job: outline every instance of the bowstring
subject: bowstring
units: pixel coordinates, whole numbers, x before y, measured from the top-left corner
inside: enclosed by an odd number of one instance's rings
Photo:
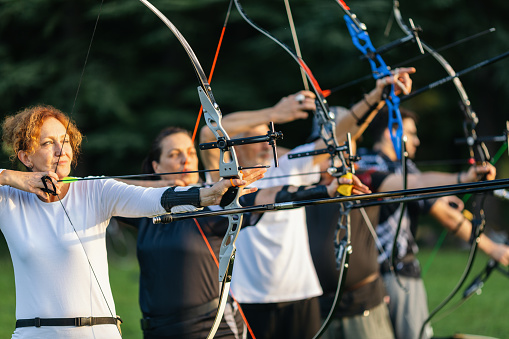
[[[218,57],[222,44],[223,39],[228,21],[230,16],[233,0],[230,0],[230,1],[225,19],[222,30],[216,50],[215,54],[209,75],[208,79],[208,83],[210,84],[213,76]],[[192,136],[192,143],[194,144],[197,132],[203,111],[203,105],[201,105],[200,108],[199,112],[195,125]]]
[[[94,40],[102,10],[104,0],[101,0],[101,2],[98,15],[97,16],[90,41],[86,54],[85,60],[82,69],[74,99],[73,103],[69,117],[66,127],[64,137],[64,143],[67,136],[67,132],[69,128],[71,122],[71,118],[75,110],[76,105],[78,96],[80,91],[85,72],[88,62],[92,45]],[[61,148],[56,166],[54,172],[56,173],[63,150],[63,148]]]
[[[66,138],[69,138],[68,133],[69,128],[76,105],[87,66],[91,50],[102,11],[104,2],[104,0],[101,0],[99,7],[99,11],[95,21],[93,30],[86,54],[85,59],[80,76],[72,107],[68,119],[64,135],[63,143],[59,153],[57,163],[54,171],[56,174],[63,151],[63,146],[66,142]],[[96,273],[92,265],[89,257],[82,241],[74,225],[66,208],[65,207],[59,194],[55,191],[58,200],[81,246],[86,257],[87,262],[101,293],[102,296],[105,301],[108,310],[113,319],[115,317],[105,295]],[[121,338],[122,336],[118,325],[117,328]]]
[[[338,221],[338,227],[336,232],[339,233],[340,228],[339,224],[344,220],[345,221],[344,228],[346,232],[345,237],[337,243],[334,241],[335,245],[339,248],[344,244],[342,259],[337,258],[340,274],[338,278],[338,283],[333,304],[325,320],[322,324],[320,328],[313,337],[313,339],[321,337],[330,324],[330,320],[333,316],[337,306],[337,302],[341,297],[341,289],[345,282],[343,278],[343,274],[346,274],[348,258],[347,250],[351,250],[350,235],[350,212],[349,203],[345,204],[340,204],[341,213],[342,215]],[[303,84],[305,90],[309,90],[309,85],[306,73],[313,74],[307,65],[303,61],[302,55],[289,2],[289,0],[284,0],[287,15],[292,35],[296,54],[298,57]],[[314,77],[311,79],[315,88],[319,90],[320,93],[325,99],[331,92],[322,91],[315,78]],[[336,154],[335,158],[341,159]],[[324,140],[326,147],[328,143]],[[334,137],[335,140],[335,133],[333,133]]]
[[[288,19],[291,32],[294,45],[297,56],[301,59],[302,59],[302,54],[300,48],[300,46],[297,34],[290,5],[289,0],[284,0],[284,2]],[[304,69],[300,68],[303,83],[304,89],[309,91],[309,85],[307,77],[305,72]]]

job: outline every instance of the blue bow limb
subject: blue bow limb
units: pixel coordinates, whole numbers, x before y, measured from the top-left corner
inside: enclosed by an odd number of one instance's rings
[[[376,80],[392,75],[389,68],[374,47],[366,30],[362,29],[349,15],[344,15],[344,19],[346,23],[349,32],[352,38],[353,43],[357,49],[366,56],[371,66],[373,78]],[[390,132],[391,138],[398,160],[401,160],[403,128],[401,115],[399,108],[400,99],[395,93],[393,84],[391,84],[389,93],[384,99],[388,109],[388,127]]]

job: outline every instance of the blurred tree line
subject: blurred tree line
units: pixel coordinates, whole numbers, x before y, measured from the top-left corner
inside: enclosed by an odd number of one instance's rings
[[[165,126],[177,125],[192,129],[199,110],[196,75],[183,48],[166,26],[139,1],[106,0],[103,5],[98,1],[72,0],[0,0],[0,113],[2,118],[24,107],[40,103],[53,105],[71,114],[86,137],[76,175],[110,175],[139,173],[139,167],[152,138]],[[212,84],[215,97],[224,114],[239,110],[252,110],[274,105],[281,97],[303,89],[300,71],[291,57],[273,42],[250,27],[233,6]],[[505,19],[509,3],[501,0],[487,2],[450,0],[403,1],[399,5],[406,21],[410,16],[422,29],[421,38],[433,47],[437,48],[492,27],[496,28],[496,32],[441,52],[455,69],[459,70],[509,50],[509,25]],[[290,0],[303,57],[324,89],[336,86],[370,73],[368,62],[359,58],[342,18],[343,12],[334,0]],[[465,163],[436,165],[422,169],[466,170],[467,149],[465,145],[455,145],[453,139],[463,136],[462,125],[463,114],[458,105],[459,98],[453,85],[447,84],[404,103],[406,107],[419,113],[421,145],[417,161],[463,159]],[[229,4],[229,0],[153,0],[154,5],[167,15],[188,41],[208,74]],[[480,120],[477,131],[480,136],[502,134],[508,116],[504,97],[509,91],[509,60],[504,60],[465,76],[462,80]],[[383,33],[392,16],[392,2],[388,0],[352,1],[347,3],[367,26],[374,45],[378,47],[405,35],[394,22],[388,36]],[[283,0],[246,0],[241,2],[250,18],[291,47],[292,40]],[[448,75],[434,59],[429,56],[410,65],[418,68],[413,80],[415,89]],[[375,85],[372,79],[333,94],[328,101],[333,105],[351,106]],[[299,121],[279,128],[285,133],[284,146],[291,147],[296,145],[309,134],[309,121]],[[419,53],[416,44],[407,44],[383,55],[388,65],[403,62]],[[509,162],[506,154],[500,163],[498,178],[509,178]],[[9,156],[1,154],[1,168],[10,168]],[[488,144],[491,154],[501,145]],[[497,207],[499,222],[507,219]]]

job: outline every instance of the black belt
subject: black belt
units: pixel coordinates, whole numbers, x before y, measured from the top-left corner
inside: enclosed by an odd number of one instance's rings
[[[33,319],[18,319],[16,322],[16,328],[25,327],[57,326],[74,326],[78,327],[85,326],[89,326],[107,324],[113,324],[118,325],[118,323],[122,323],[121,317],[87,317],[65,318],[39,318],[37,317]]]
[[[347,287],[345,287],[345,291],[350,292],[358,289],[368,284],[373,282],[379,278],[380,276],[380,272],[377,271],[369,275],[363,279],[352,285]]]

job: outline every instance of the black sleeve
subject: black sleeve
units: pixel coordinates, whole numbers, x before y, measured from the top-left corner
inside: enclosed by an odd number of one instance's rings
[[[250,206],[254,206],[256,197],[258,193],[258,191],[256,191],[256,192],[244,195],[239,198],[239,200],[240,204],[244,207]]]
[[[255,226],[258,221],[260,220],[263,215],[263,213],[244,213],[243,225],[241,226],[244,227]],[[255,205],[255,200],[257,195],[259,191],[256,191],[256,192],[244,195],[240,197],[239,201],[242,206],[246,207]]]

